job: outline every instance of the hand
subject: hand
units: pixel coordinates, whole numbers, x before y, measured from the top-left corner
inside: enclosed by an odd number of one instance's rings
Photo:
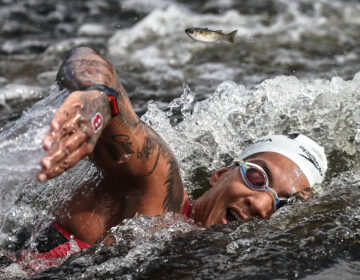
[[[90,91],[75,91],[70,94],[62,105],[57,111],[51,123],[51,131],[43,138],[43,146],[46,151],[50,152],[42,159],[41,163],[43,170],[38,173],[37,177],[40,183],[59,175],[74,165],[86,156],[92,153],[96,143],[106,125],[111,121],[111,117],[110,104],[106,95],[95,89]]]

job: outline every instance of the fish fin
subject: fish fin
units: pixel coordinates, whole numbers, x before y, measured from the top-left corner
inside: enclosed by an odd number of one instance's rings
[[[232,31],[231,33],[227,34],[228,36],[228,41],[232,43],[234,43],[235,36],[237,32],[237,30]]]

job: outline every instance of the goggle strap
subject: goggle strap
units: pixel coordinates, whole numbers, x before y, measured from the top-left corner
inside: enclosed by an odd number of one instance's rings
[[[280,202],[279,198],[276,192],[271,188],[267,186],[266,186],[265,190],[266,190],[270,191],[273,195],[275,199],[274,202],[274,210],[278,209],[277,208],[277,206]]]

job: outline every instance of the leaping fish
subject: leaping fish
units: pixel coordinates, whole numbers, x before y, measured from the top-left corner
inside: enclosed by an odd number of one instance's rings
[[[215,30],[217,31],[210,30],[207,28],[202,28],[193,27],[185,29],[185,33],[192,39],[196,41],[207,42],[216,42],[222,40],[234,43],[234,39],[237,32],[237,30],[232,31],[231,33],[225,34],[220,30]]]

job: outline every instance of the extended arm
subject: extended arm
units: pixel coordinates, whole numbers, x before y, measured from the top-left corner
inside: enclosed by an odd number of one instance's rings
[[[152,213],[157,214],[161,207],[162,212],[172,211],[176,212],[180,210],[184,197],[184,191],[177,163],[170,149],[160,136],[138,118],[133,109],[124,88],[117,80],[115,72],[110,64],[101,56],[89,48],[77,48],[70,52],[60,68],[57,79],[60,86],[72,92],[57,112],[51,124],[51,132],[45,136],[43,143],[45,149],[50,152],[42,159],[43,170],[38,174],[38,180],[43,181],[55,177],[74,165],[81,159],[87,155],[91,155],[95,162],[112,178],[113,184],[120,184],[122,180],[133,181],[143,195],[148,196],[150,201],[155,205]],[[112,118],[108,99],[105,94],[97,90],[83,91],[88,87],[95,84],[102,85],[115,89],[118,93],[119,114]]]

